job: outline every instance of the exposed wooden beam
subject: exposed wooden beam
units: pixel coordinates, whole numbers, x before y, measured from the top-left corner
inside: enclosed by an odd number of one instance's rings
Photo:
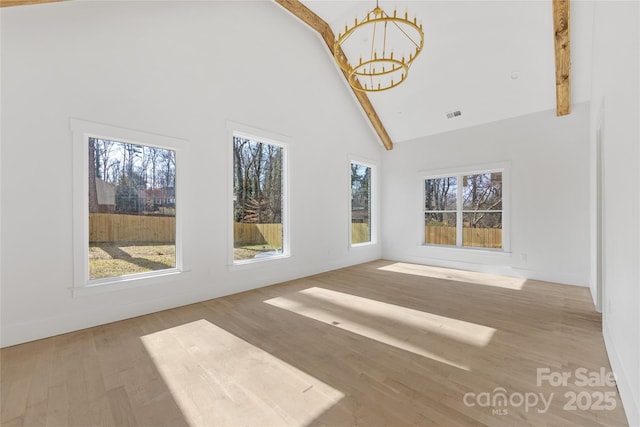
[[[330,27],[325,21],[304,5],[298,0],[274,0],[280,5],[297,17],[313,29],[318,32],[325,42],[332,55],[345,56],[342,50],[338,45],[337,52],[334,50],[334,46],[335,36]],[[352,89],[356,97],[379,137],[382,143],[387,150],[393,149],[393,143],[378,115],[365,92]],[[344,78],[348,80],[348,75],[343,69]]]
[[[571,109],[570,88],[570,70],[571,66],[570,57],[570,0],[552,0],[553,6],[554,35],[555,55],[556,81],[557,116],[561,116],[569,114]]]
[[[25,5],[30,5],[44,3],[57,2],[64,1],[66,0],[0,0],[0,7],[18,6]]]

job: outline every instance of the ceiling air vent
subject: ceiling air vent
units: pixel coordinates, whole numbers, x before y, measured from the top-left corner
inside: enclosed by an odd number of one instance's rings
[[[446,115],[447,119],[451,119],[459,117],[463,114],[462,113],[460,110],[455,110],[457,111],[453,111],[446,113]]]

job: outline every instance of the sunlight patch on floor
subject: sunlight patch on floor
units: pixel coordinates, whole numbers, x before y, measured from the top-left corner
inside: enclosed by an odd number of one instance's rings
[[[437,267],[413,264],[397,262],[389,265],[377,268],[380,270],[398,273],[408,274],[439,279],[443,279],[482,285],[502,288],[516,290],[521,290],[528,279],[467,271]]]
[[[343,398],[344,394],[326,384],[228,332],[203,319],[141,337],[142,342],[188,422],[192,426],[280,425],[305,426]]]
[[[455,345],[463,344],[481,348],[487,346],[496,330],[489,327],[433,314],[396,305],[317,287],[312,287],[295,293],[267,300],[266,303],[366,337],[391,346],[465,370],[470,371],[470,367],[449,357],[444,357],[429,350],[428,343],[447,339]],[[429,335],[433,333],[431,341]]]

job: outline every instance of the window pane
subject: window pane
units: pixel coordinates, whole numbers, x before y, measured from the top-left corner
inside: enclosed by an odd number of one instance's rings
[[[425,244],[451,245],[456,246],[456,213],[447,213],[429,212],[425,214]]]
[[[89,138],[89,279],[115,277],[137,273],[174,268],[176,264],[176,249],[175,244],[176,218],[176,160],[175,151],[97,138]]]
[[[234,260],[265,258],[283,255],[283,147],[235,136],[233,137],[234,152]]]
[[[429,179],[425,180],[425,210],[456,210],[457,188],[457,177],[446,177],[444,178]]]
[[[502,172],[495,172],[493,173],[487,173],[472,175],[467,175],[463,176],[463,210],[502,210]]]
[[[463,215],[463,246],[489,248],[502,248],[502,212],[465,212]]]
[[[351,194],[352,192],[351,205],[352,239],[352,244],[371,242],[371,168],[366,166],[355,163],[351,163]]]

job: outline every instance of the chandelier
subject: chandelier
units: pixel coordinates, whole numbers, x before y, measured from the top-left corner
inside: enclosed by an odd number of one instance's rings
[[[390,89],[397,86],[407,78],[410,66],[422,50],[424,43],[424,34],[422,28],[422,24],[418,24],[417,19],[409,20],[407,11],[402,18],[395,9],[392,16],[388,15],[376,2],[376,7],[372,10],[360,21],[356,18],[352,27],[345,25],[344,32],[338,34],[334,44],[334,56],[338,64],[345,73],[352,88],[359,91],[368,92],[378,92]]]

